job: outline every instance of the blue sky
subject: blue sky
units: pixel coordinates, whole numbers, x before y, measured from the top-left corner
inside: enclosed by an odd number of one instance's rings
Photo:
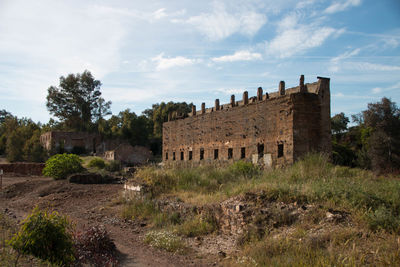
[[[331,77],[331,115],[344,111],[348,116],[366,109],[368,103],[379,101],[384,96],[389,97],[400,106],[400,0],[340,0],[328,1],[318,0],[278,1],[274,0],[166,1],[108,1],[0,0],[0,109],[5,109],[19,117],[29,117],[36,121],[47,122],[50,117],[45,105],[48,86],[58,85],[59,77],[71,73],[80,73],[87,69],[102,82],[103,98],[113,101],[112,108],[113,115],[127,108],[139,114],[152,104],[164,101],[180,101],[193,102],[198,108],[203,101],[210,107],[218,97],[221,103],[227,103],[232,93],[240,100],[243,91],[248,90],[251,96],[256,94],[256,88],[260,86],[267,91],[276,91],[280,80],[284,80],[287,87],[297,86],[300,74],[305,74],[305,82],[315,82],[317,76]]]

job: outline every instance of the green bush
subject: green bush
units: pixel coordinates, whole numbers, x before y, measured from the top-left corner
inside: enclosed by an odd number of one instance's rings
[[[106,164],[105,166],[105,161],[102,159],[97,157],[90,160],[90,161],[88,165],[90,167],[95,167],[99,169],[101,169],[105,168]]]
[[[64,179],[71,174],[80,172],[84,170],[81,164],[82,160],[78,156],[74,154],[67,154],[58,154],[51,157],[46,161],[45,167],[43,170],[43,175],[52,177],[57,180],[60,179]]]
[[[113,172],[117,172],[121,170],[121,162],[117,160],[114,160],[110,161],[107,165],[106,163],[105,169],[108,171]]]
[[[31,255],[48,262],[58,265],[67,266],[74,262],[75,258],[73,252],[73,241],[71,233],[71,226],[66,217],[58,215],[57,211],[50,213],[46,211],[41,211],[36,207],[31,214],[24,220],[19,232],[14,235],[12,239],[7,242],[17,251],[22,254]]]
[[[380,230],[386,230],[386,231],[398,233],[400,230],[400,218],[394,214],[393,215],[393,211],[389,209],[382,205],[375,210],[370,210],[366,215],[368,224],[371,230],[375,231]]]

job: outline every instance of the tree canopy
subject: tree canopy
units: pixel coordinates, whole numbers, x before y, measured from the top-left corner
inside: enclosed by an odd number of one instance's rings
[[[60,78],[59,87],[51,86],[48,89],[47,101],[46,106],[50,113],[51,114],[59,118],[62,123],[64,123],[67,128],[78,131],[85,131],[90,129],[93,122],[97,122],[105,116],[111,114],[110,109],[111,101],[106,102],[101,96],[100,88],[101,82],[95,79],[89,71],[85,70],[82,74],[70,74],[66,77],[62,76]]]
[[[167,103],[163,102],[159,104],[153,104],[151,109],[146,109],[143,113],[146,117],[153,121],[153,134],[155,138],[162,138],[162,123],[168,121],[168,116],[170,113],[172,117],[181,116],[185,117],[191,110],[193,105],[192,103],[188,104],[185,102],[173,102],[171,101]]]
[[[338,114],[331,118],[333,137],[333,156],[334,162],[342,165],[357,166],[371,169],[379,173],[400,171],[400,110],[395,103],[385,97],[378,102],[374,103],[369,103],[367,109],[355,115],[351,115],[353,120],[357,125],[347,128],[348,118],[342,113]]]

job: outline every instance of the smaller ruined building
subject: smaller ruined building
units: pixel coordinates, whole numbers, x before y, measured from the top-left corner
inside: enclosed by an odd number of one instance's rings
[[[41,143],[44,148],[49,151],[60,152],[71,152],[78,149],[80,150],[84,149],[86,153],[90,153],[105,152],[105,145],[102,141],[101,137],[99,134],[83,132],[77,132],[55,131],[51,131],[45,133],[41,135],[40,140]]]
[[[129,144],[121,144],[113,150],[107,151],[105,152],[104,157],[105,159],[110,160],[117,160],[122,162],[126,164],[135,165],[139,165],[147,163],[152,157],[152,152],[147,148],[143,146],[132,146]]]
[[[104,156],[105,159],[110,160],[118,160],[126,164],[143,164],[152,158],[152,152],[147,148],[143,146],[135,146],[133,147],[129,144],[121,140],[115,139],[110,139],[104,140],[100,134],[83,132],[50,131],[41,135],[40,140],[43,147],[48,151],[55,153],[62,153],[67,152],[71,153],[78,152],[86,154],[93,154],[99,156]]]
[[[169,121],[163,124],[163,162],[167,165],[196,165],[206,163],[217,164],[243,160],[267,166],[280,166],[291,164],[303,155],[309,152],[320,152],[331,153],[330,103],[330,78],[317,77],[317,82],[304,84],[304,75],[301,75],[299,85],[292,88],[286,89],[284,80],[280,82],[278,92],[264,94],[261,86],[257,91],[257,95],[249,98],[248,91],[244,91],[242,100],[236,101],[233,94],[229,104],[221,104],[216,98],[214,107],[206,109],[204,102],[199,110],[194,106],[188,117],[179,116],[179,114],[170,114]]]

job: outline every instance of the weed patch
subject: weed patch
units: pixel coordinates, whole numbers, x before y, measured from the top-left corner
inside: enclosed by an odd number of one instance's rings
[[[187,248],[181,238],[173,233],[168,231],[152,231],[148,233],[147,233],[145,237],[144,242],[154,247],[165,250],[170,252],[179,253],[183,253],[185,252]]]

